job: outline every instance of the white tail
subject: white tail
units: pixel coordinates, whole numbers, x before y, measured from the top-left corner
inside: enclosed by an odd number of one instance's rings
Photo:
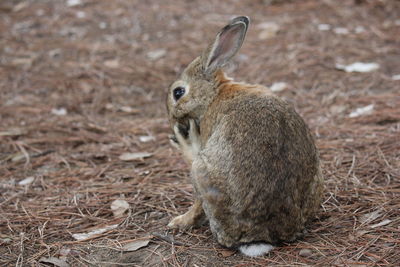
[[[251,257],[256,257],[261,256],[268,253],[273,249],[274,249],[274,246],[271,245],[266,243],[256,243],[258,244],[253,244],[241,245],[239,248],[240,252],[245,255]]]

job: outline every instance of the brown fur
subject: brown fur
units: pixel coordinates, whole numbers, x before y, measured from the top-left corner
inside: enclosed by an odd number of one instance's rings
[[[237,83],[226,77],[222,70],[217,69],[208,75],[204,72],[207,52],[192,62],[183,73],[179,81],[190,86],[189,92],[175,103],[169,94],[167,102],[171,125],[178,140],[178,146],[191,154],[191,177],[196,193],[197,200],[194,209],[170,222],[169,227],[186,227],[194,224],[193,216],[200,220],[202,213],[201,206],[209,220],[211,229],[220,244],[229,247],[256,241],[271,243],[295,240],[302,232],[306,223],[319,206],[323,185],[318,154],[313,138],[307,126],[303,120],[290,105],[274,95],[266,88],[259,85],[252,85]],[[184,125],[189,132],[185,137],[176,125]],[[191,146],[197,149],[186,149]]]

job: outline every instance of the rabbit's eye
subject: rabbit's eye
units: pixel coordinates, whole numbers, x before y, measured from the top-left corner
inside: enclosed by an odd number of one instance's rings
[[[180,99],[185,93],[185,88],[180,86],[178,87],[176,87],[173,91],[173,96],[175,100],[176,101]]]

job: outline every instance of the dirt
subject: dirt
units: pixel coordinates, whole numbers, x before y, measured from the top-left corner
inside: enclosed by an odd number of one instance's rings
[[[397,77],[400,73],[400,2],[395,0],[351,0],[338,1],[328,0],[234,1],[198,0],[182,1],[131,0],[101,1],[88,0],[74,1],[17,1],[4,0],[0,4],[0,266],[51,266],[49,259],[56,265],[73,266],[286,266],[308,265],[327,266],[396,266],[400,259],[400,81]],[[252,19],[246,41],[239,54],[225,70],[238,80],[270,86],[285,81],[286,87],[277,94],[294,105],[314,133],[320,153],[326,185],[323,203],[316,218],[309,226],[304,238],[293,243],[280,246],[264,257],[248,258],[218,246],[207,226],[183,231],[170,231],[166,226],[170,219],[186,211],[192,201],[192,188],[188,180],[189,170],[179,153],[170,146],[167,135],[171,133],[166,115],[165,100],[167,88],[190,61],[202,51],[220,28],[236,15],[247,15]],[[337,64],[348,65],[355,62],[378,63],[380,68],[366,73],[350,73],[337,69]],[[116,218],[110,207],[115,198],[126,200],[131,206],[122,217]],[[149,245],[134,251],[124,251],[124,245],[142,238],[150,240]],[[113,225],[117,226],[84,240],[76,240],[73,234],[86,233]],[[149,152],[151,156],[128,161],[120,160],[122,153]]]

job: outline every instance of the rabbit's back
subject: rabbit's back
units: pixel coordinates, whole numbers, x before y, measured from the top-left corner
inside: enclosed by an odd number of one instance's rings
[[[210,225],[216,232],[224,231],[226,235],[238,240],[234,242],[248,242],[262,240],[273,242],[293,240],[298,232],[302,230],[309,216],[319,204],[319,196],[321,188],[318,154],[312,137],[306,124],[290,105],[278,98],[269,94],[266,88],[227,83],[227,85],[221,88],[218,95],[205,113],[200,126],[203,149],[200,154],[201,160],[206,164],[200,164],[198,170],[207,178],[194,184],[205,199],[203,206],[210,220]]]

